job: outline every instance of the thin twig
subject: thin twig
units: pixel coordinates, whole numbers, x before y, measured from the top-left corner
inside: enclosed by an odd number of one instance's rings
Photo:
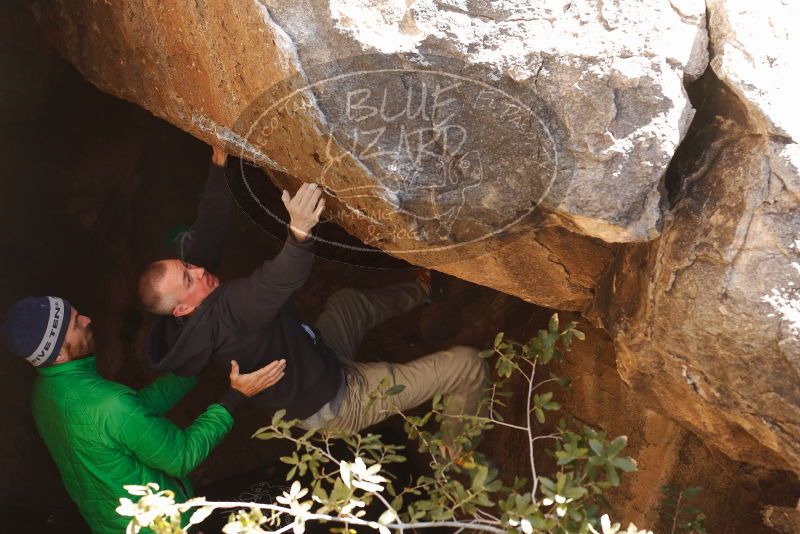
[[[293,528],[294,527],[293,523],[289,523],[291,524],[286,525],[278,530],[273,532],[273,534],[280,534],[289,530]]]
[[[674,534],[677,526],[677,522],[680,509],[680,505],[683,495],[683,489],[678,494],[678,498],[676,502],[675,508],[675,512],[673,517],[672,528],[669,534]]]
[[[516,425],[502,421],[498,421],[492,417],[472,416],[475,419],[481,421],[491,422],[491,423],[506,427],[523,431],[527,431],[527,428],[522,426]],[[433,412],[441,415],[445,417],[456,418],[460,419],[462,416],[450,414],[446,414],[442,412],[435,411]]]
[[[384,525],[389,529],[401,531],[405,529],[446,527],[465,528],[500,534],[506,534],[506,529],[481,523],[454,521],[434,521],[403,523],[397,522]],[[294,516],[290,508],[270,504],[254,503],[246,503],[223,501],[205,501],[195,505],[196,507],[205,506],[210,506],[214,508],[242,508],[246,507],[270,510]],[[324,514],[307,513],[302,515],[305,521],[312,520],[318,520],[365,526],[375,522],[353,517],[341,517]]]
[[[545,435],[537,436],[532,439],[532,442],[534,442],[541,439],[548,439],[550,438],[558,440],[561,439],[560,435],[552,434],[550,435]]]
[[[337,459],[331,454],[327,451],[315,445],[310,441],[301,442],[299,439],[293,437],[290,433],[286,432],[281,432],[282,436],[298,445],[302,445],[307,448],[311,448],[320,452],[324,455],[330,460],[337,464],[339,463]],[[271,426],[267,428],[270,428],[279,431],[275,426]]]
[[[476,508],[476,512],[484,516],[490,520],[500,523],[500,519],[492,514],[483,510],[479,508]]]
[[[530,416],[532,392],[533,386],[533,380],[535,373],[535,363],[532,362],[532,369],[530,377],[525,375],[529,385],[527,399],[526,417],[527,431],[529,442],[529,459],[531,468],[532,480],[531,500],[535,503],[536,501],[536,492],[538,488],[538,478],[535,463],[533,447],[534,439],[531,426],[531,416]]]
[[[538,383],[531,391],[533,391],[540,386],[546,383],[547,383],[559,380],[555,378],[551,378]]]

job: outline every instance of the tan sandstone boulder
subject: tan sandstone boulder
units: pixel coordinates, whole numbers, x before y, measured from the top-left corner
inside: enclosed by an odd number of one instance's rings
[[[600,295],[591,314],[614,335],[621,375],[645,399],[733,457],[767,465],[800,469],[797,336],[798,234],[797,114],[792,115],[792,55],[780,51],[794,18],[786,1],[755,12],[743,1],[709,1],[712,71],[695,91],[708,99],[665,187],[664,175],[695,114],[683,86],[702,75],[709,59],[705,3],[691,0],[619,1],[486,2],[357,0],[272,0],[150,3],[74,1],[68,3],[32,2],[42,30],[68,60],[99,88],[134,102],[209,143],[225,143],[229,150],[263,167],[280,187],[311,180],[327,187],[332,220],[365,243],[417,264],[427,265],[549,307],[584,311]]]
[[[533,4],[510,1],[468,3],[423,1],[410,4],[380,0],[245,1],[145,3],[123,1],[110,3],[81,1],[58,5],[33,2],[43,32],[80,71],[100,89],[133,101],[211,144],[225,142],[230,150],[297,184],[297,180],[321,182],[335,198],[329,211],[334,220],[364,242],[417,264],[429,265],[547,306],[581,311],[589,304],[597,276],[607,265],[612,253],[602,242],[644,241],[658,236],[662,217],[660,185],[666,166],[687,129],[693,113],[682,84],[701,75],[707,63],[704,3],[699,1],[663,1],[645,5],[633,0],[602,4],[583,0]]]
[[[713,74],[708,72],[696,97],[701,101],[696,122],[678,156],[681,187],[674,192],[674,206],[661,238],[650,245],[630,247],[620,257],[596,304],[615,336],[619,368],[624,379],[662,412],[674,417],[733,458],[800,471],[800,183],[798,179],[798,115],[787,102],[798,90],[794,52],[800,42],[787,40],[792,19],[790,4],[772,3],[772,8],[747,2],[721,1],[709,3]]]

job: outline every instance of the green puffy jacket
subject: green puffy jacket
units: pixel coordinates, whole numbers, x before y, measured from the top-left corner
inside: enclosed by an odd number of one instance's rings
[[[233,426],[233,417],[222,405],[213,404],[184,431],[162,416],[195,385],[196,379],[165,375],[138,392],[121,384],[106,380],[99,376],[94,356],[82,359],[38,369],[40,375],[34,387],[32,405],[35,422],[60,472],[66,489],[95,534],[124,532],[129,519],[115,513],[120,497],[130,497],[122,485],[157,482],[161,489],[172,489],[180,501],[190,498],[192,490],[186,477],[210,452]]]

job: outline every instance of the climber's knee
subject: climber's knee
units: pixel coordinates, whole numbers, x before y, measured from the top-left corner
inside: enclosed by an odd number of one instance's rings
[[[465,346],[455,346],[450,349],[453,359],[452,365],[458,366],[461,372],[464,381],[479,387],[483,385],[486,381],[488,376],[488,366],[484,358],[480,357],[479,350],[473,347]]]

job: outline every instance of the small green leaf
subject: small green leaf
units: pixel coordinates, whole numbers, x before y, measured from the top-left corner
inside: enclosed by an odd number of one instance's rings
[[[559,321],[558,314],[554,314],[550,319],[549,321],[548,328],[551,333],[557,333],[558,331],[559,325]]]
[[[627,444],[627,436],[619,436],[612,441],[609,445],[607,449],[607,455],[610,456],[614,455],[620,452]]]
[[[584,497],[588,492],[587,488],[582,487],[571,487],[565,491],[565,497],[573,499],[578,499]]]
[[[538,515],[530,516],[529,515],[528,519],[531,524],[533,528],[539,531],[546,531],[550,529],[550,526],[546,520],[542,516]]]
[[[527,484],[527,478],[523,477],[521,478],[515,475],[514,480],[512,487],[513,491],[517,491],[519,490]]]
[[[505,333],[501,332],[496,335],[496,336],[493,344],[496,349],[500,344],[502,341],[504,334]]]
[[[626,472],[631,472],[636,471],[637,467],[635,461],[630,458],[626,457],[616,457],[611,460],[611,463],[615,466]]]
[[[567,475],[561,472],[560,472],[555,476],[557,477],[556,486],[556,492],[560,494],[562,493],[565,485],[567,481]]]
[[[493,492],[499,491],[503,486],[502,480],[500,479],[496,479],[485,486],[485,490],[490,493]]]
[[[278,424],[283,418],[286,413],[286,409],[281,409],[276,412],[275,413],[272,418],[272,424],[273,426],[277,426]]]
[[[545,416],[544,411],[539,407],[534,408],[536,419],[540,424],[544,424],[545,420]]]
[[[314,488],[312,494],[313,495],[320,499],[320,501],[325,502],[328,500],[328,496],[326,491],[325,490],[321,485],[317,484]]]
[[[550,377],[556,381],[559,386],[563,387],[567,387],[570,385],[571,381],[570,379],[563,377],[561,377],[553,373],[550,373]]]
[[[539,479],[542,488],[552,493],[556,493],[556,484],[550,479],[546,477],[540,476]]]
[[[554,346],[547,346],[542,350],[541,355],[541,360],[543,364],[548,364],[552,359],[554,352]]]
[[[555,455],[557,459],[557,465],[566,465],[570,463],[574,459],[573,455],[565,451],[555,451]]]
[[[480,491],[485,482],[488,475],[488,467],[483,465],[479,465],[472,481],[471,488],[474,491]]]
[[[392,500],[391,504],[392,508],[396,510],[400,510],[402,508],[403,502],[403,498],[400,494]]]
[[[277,434],[271,431],[257,431],[252,437],[263,440],[273,439],[271,438],[279,437],[279,434]]]
[[[385,391],[386,396],[391,396],[396,395],[400,393],[404,390],[406,386],[402,384],[396,384]]]
[[[606,472],[609,482],[615,487],[619,485],[620,480],[617,471],[611,463],[606,463]]]

